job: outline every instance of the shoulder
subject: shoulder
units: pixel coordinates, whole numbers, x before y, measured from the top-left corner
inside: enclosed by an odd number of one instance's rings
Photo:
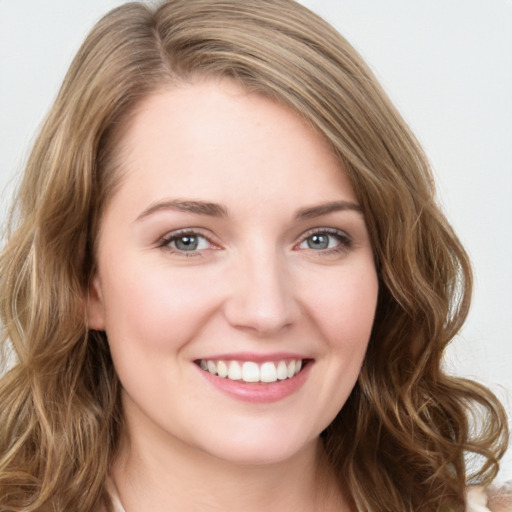
[[[467,508],[466,512],[512,512],[512,481],[501,485],[492,485],[488,487],[469,487],[466,494],[467,496]]]

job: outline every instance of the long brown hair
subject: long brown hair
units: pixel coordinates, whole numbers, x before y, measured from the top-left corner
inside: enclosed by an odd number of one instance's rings
[[[329,25],[293,0],[174,0],[152,9],[134,2],[113,10],[95,26],[74,60],[29,158],[11,221],[11,233],[0,258],[0,313],[3,326],[3,344],[13,346],[17,361],[0,380],[0,508],[5,511],[38,510],[93,512],[110,504],[105,483],[123,425],[118,383],[104,333],[86,329],[87,287],[94,268],[95,241],[103,209],[121,177],[115,157],[125,126],[141,100],[159,89],[206,76],[227,76],[255,94],[262,94],[292,109],[327,139],[346,168],[362,206],[372,241],[380,282],[380,294],[374,327],[361,375],[346,405],[322,435],[331,465],[361,511],[437,511],[443,507],[462,510],[467,481],[486,483],[494,477],[508,437],[504,410],[493,395],[479,384],[445,375],[440,364],[444,349],[461,327],[470,305],[471,271],[466,253],[436,204],[429,165],[419,145],[356,51]],[[476,454],[480,463],[467,475],[465,456]],[[479,414],[479,430],[471,420],[472,413]]]

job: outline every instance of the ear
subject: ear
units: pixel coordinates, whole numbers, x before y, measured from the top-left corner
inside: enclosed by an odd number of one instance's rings
[[[91,329],[100,331],[105,329],[105,310],[101,285],[99,278],[96,273],[91,280],[88,291],[87,304],[87,317],[88,327]]]

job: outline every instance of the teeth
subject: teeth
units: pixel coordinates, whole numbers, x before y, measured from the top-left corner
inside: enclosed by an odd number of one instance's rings
[[[236,361],[231,361],[229,365],[228,378],[231,380],[241,380],[242,378],[242,368],[240,364]]]
[[[217,374],[217,369],[216,364],[212,361],[207,361],[207,369],[210,373],[215,374]]]
[[[220,377],[224,378],[228,376],[228,368],[225,362],[223,361],[218,361],[217,366],[217,372],[219,376]]]
[[[288,373],[287,366],[285,361],[281,361],[278,363],[277,370],[277,379],[282,380],[286,380],[284,379],[288,378]]]
[[[260,372],[259,368],[257,364],[253,362],[244,362],[242,368],[242,380],[246,382],[258,382],[260,379]]]
[[[254,362],[248,361],[241,363],[237,361],[226,361],[220,360],[216,361],[210,360],[200,360],[199,364],[202,369],[214,375],[218,375],[219,377],[237,381],[241,380],[250,383],[255,383],[259,382],[270,383],[291,378],[301,371],[302,365],[302,359],[284,361],[283,360],[276,362],[271,361],[260,364]]]
[[[268,383],[277,381],[277,370],[275,364],[272,362],[267,362],[262,364],[260,371],[260,381]]]

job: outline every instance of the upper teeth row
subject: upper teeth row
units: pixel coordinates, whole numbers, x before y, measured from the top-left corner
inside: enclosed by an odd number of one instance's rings
[[[200,367],[214,375],[232,380],[240,380],[251,383],[260,382],[270,383],[279,380],[284,380],[292,377],[298,373],[302,367],[302,359],[286,361],[282,360],[278,362],[265,362],[259,365],[257,363],[248,361],[241,363],[237,361],[207,360],[200,360]]]

